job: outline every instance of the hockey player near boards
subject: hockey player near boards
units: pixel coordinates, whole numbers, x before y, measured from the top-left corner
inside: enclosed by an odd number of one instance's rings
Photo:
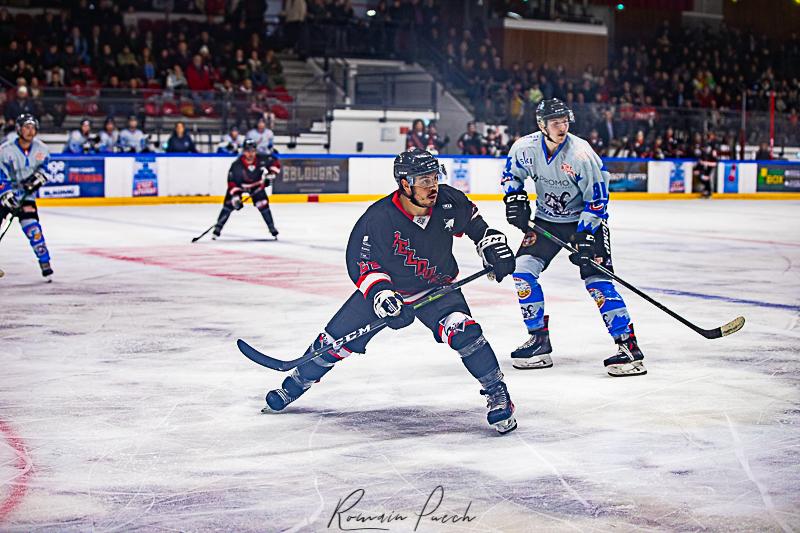
[[[42,274],[47,281],[51,281],[52,271],[50,257],[39,220],[38,210],[35,198],[36,191],[48,181],[47,166],[49,159],[49,150],[45,143],[36,138],[39,126],[37,119],[29,114],[23,114],[16,118],[16,129],[18,136],[14,141],[4,143],[0,149],[0,222],[10,214],[18,218],[21,227],[37,257]]]
[[[613,272],[607,214],[609,176],[601,160],[586,141],[568,132],[570,123],[575,121],[573,113],[563,102],[555,98],[541,101],[535,113],[540,130],[517,140],[510,150],[501,179],[508,222],[526,233],[517,254],[517,265],[514,278],[524,322],[530,337],[511,354],[514,367],[520,369],[550,368],[552,363],[548,324],[549,317],[544,314],[544,297],[538,278],[561,249],[556,243],[533,232],[528,225],[532,210],[523,184],[528,177],[533,180],[536,192],[535,224],[564,240],[569,240],[578,252],[569,256],[570,261],[578,266],[587,290],[597,305],[607,328],[618,347],[617,353],[603,361],[608,374],[616,377],[646,374],[642,353],[638,345],[626,306],[611,280],[592,267],[590,263],[595,262]]]
[[[474,242],[485,263],[492,267],[498,282],[513,272],[515,260],[503,234],[489,227],[470,200],[461,192],[440,182],[442,171],[438,160],[426,150],[411,149],[400,154],[394,159],[394,177],[398,186],[396,191],[371,205],[356,223],[349,238],[346,255],[348,273],[357,288],[307,350],[312,351],[377,318],[387,318],[389,328],[398,329],[411,325],[416,318],[431,330],[436,341],[447,344],[459,353],[462,362],[472,376],[479,381],[488,404],[487,421],[502,434],[517,428],[513,406],[494,352],[483,335],[481,327],[471,316],[470,310],[460,290],[454,291],[414,312],[412,305],[430,291],[452,282],[458,273],[458,266],[452,252],[454,236],[466,235]],[[334,364],[354,353],[363,353],[376,330],[300,365],[284,380],[281,387],[267,393],[265,412],[281,411],[330,371]]]
[[[224,199],[224,203],[213,231],[213,239],[219,237],[224,226],[233,211],[241,209],[243,205],[242,193],[247,193],[265,221],[272,236],[276,238],[279,233],[275,227],[269,204],[269,200],[266,189],[280,171],[280,163],[274,153],[267,155],[258,154],[256,150],[256,143],[249,139],[244,142],[242,155],[235,160],[229,169],[228,178],[228,189]]]

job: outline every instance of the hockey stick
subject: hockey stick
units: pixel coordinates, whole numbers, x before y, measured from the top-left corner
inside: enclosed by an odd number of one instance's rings
[[[195,243],[211,231],[216,226],[216,222],[213,224],[207,229],[202,233],[196,237],[192,239],[191,243]],[[242,203],[243,204],[248,198],[252,199],[252,197],[248,195],[247,197],[243,198]]]
[[[281,371],[287,371],[315,358],[330,350],[338,350],[347,343],[369,333],[379,330],[386,326],[387,322],[385,318],[380,318],[343,336],[326,345],[295,359],[287,361],[273,358],[262,353],[251,346],[241,339],[237,339],[237,345],[240,351],[253,362],[271,369]],[[464,285],[492,272],[491,266],[486,268],[454,283],[442,287],[430,293],[421,300],[413,305],[413,309],[416,310],[458,289]]]
[[[9,222],[5,229],[3,231],[1,235],[0,233],[0,240],[1,242],[3,238],[10,228],[12,226],[14,218],[17,216],[13,214],[12,214],[8,222]]]
[[[729,335],[738,331],[742,328],[745,322],[745,318],[740,316],[729,322],[719,327],[711,329],[704,329],[694,324],[668,308],[634,286],[616,275],[604,267],[594,262],[589,263],[598,271],[616,281],[647,301],[696,332],[708,339],[714,339]],[[533,221],[529,221],[529,228],[554,242],[564,249],[574,253],[578,253],[576,249],[546,230],[535,225]]]

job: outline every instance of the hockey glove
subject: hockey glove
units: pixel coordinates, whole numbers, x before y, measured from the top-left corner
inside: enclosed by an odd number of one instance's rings
[[[242,209],[243,205],[243,203],[241,195],[236,194],[238,195],[235,195],[231,196],[231,204],[234,210],[238,210]]]
[[[506,217],[509,224],[518,228],[524,232],[529,231],[528,224],[531,217],[531,209],[527,193],[523,190],[520,191],[507,193],[504,198],[504,202],[506,206]]]
[[[573,234],[570,239],[571,244],[578,252],[570,254],[569,258],[572,263],[578,266],[587,267],[594,261],[595,253],[595,239],[593,235],[584,231],[580,231]]]
[[[415,317],[413,309],[411,306],[404,305],[402,297],[392,290],[387,289],[377,292],[373,299],[373,306],[375,314],[380,318],[385,318],[389,327],[396,330],[403,328],[413,323]]]
[[[492,267],[495,278],[500,283],[505,276],[513,273],[515,269],[515,258],[514,254],[507,244],[506,236],[502,233],[489,227],[485,232],[484,237],[477,243],[476,247],[479,254],[482,258],[485,265]]]
[[[19,210],[20,206],[19,202],[16,198],[13,190],[8,190],[0,195],[0,206],[4,207],[13,214]]]
[[[36,191],[48,181],[47,177],[41,172],[42,171],[37,170],[29,177],[22,181],[22,185],[26,193],[32,193]]]

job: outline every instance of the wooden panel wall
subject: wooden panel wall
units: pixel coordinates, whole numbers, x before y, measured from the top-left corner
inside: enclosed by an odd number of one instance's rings
[[[607,66],[608,58],[608,38],[604,36],[533,30],[506,29],[503,32],[503,41],[502,51],[504,64],[507,68],[515,61],[524,67],[524,63],[529,60],[533,60],[537,67],[546,60],[552,68],[559,64],[563,64],[570,76],[579,75],[588,63],[593,64],[596,73]]]
[[[732,27],[750,30],[768,35],[772,39],[790,36],[792,32],[800,33],[800,6],[794,0],[772,0],[768,1],[756,0],[739,0],[735,3],[729,0],[725,0],[723,4],[723,16],[725,23]]]

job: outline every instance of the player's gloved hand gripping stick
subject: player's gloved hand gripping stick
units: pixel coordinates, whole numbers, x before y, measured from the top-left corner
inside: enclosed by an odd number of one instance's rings
[[[696,332],[708,339],[714,339],[729,335],[738,331],[742,328],[745,322],[745,318],[740,316],[729,322],[719,327],[711,329],[703,329],[684,318],[657,301],[631,284],[616,275],[604,267],[590,260],[589,264],[603,274],[616,281],[647,301]],[[557,244],[562,248],[570,252],[576,258],[580,257],[581,253],[564,241],[560,239],[546,230],[535,225],[533,221],[528,221],[528,227],[532,230]]]
[[[296,359],[287,361],[273,358],[260,352],[241,339],[237,340],[237,346],[244,355],[257,364],[279,371],[289,371],[303,363],[317,357],[330,350],[337,350],[347,343],[369,333],[379,330],[387,325],[387,318],[380,318],[336,340],[332,343],[321,347]],[[463,279],[435,290],[427,295],[420,301],[411,306],[416,310],[434,301],[487,274],[492,271],[492,267],[487,267]]]

